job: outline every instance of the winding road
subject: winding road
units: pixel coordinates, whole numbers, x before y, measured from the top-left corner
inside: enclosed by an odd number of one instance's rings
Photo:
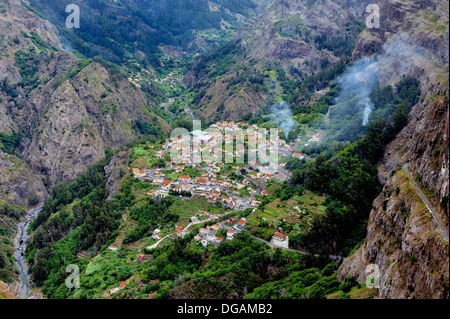
[[[419,186],[415,181],[412,175],[408,169],[408,164],[404,164],[402,167],[403,171],[404,170],[411,182],[412,187],[414,188],[432,215],[434,220],[437,224],[439,228],[441,234],[444,239],[448,242],[449,240],[449,234],[444,222],[443,221],[439,215],[435,210]]]
[[[16,264],[19,270],[20,282],[19,281],[20,286],[18,296],[19,299],[26,299],[31,291],[28,272],[28,267],[25,260],[25,252],[27,244],[28,237],[28,233],[27,231],[31,221],[35,219],[42,210],[42,206],[29,210],[25,217],[24,221],[18,224],[18,230],[17,235],[14,241],[14,256]]]

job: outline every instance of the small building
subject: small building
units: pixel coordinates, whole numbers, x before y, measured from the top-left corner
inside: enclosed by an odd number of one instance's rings
[[[191,222],[195,223],[199,221],[197,220],[199,220],[197,216],[193,216],[190,218]]]
[[[111,245],[107,248],[112,251],[117,251],[118,249],[118,247],[114,245]]]
[[[271,243],[276,246],[286,248],[290,247],[289,246],[289,241],[288,236],[280,232],[276,232],[273,236],[271,240]]]
[[[172,180],[168,179],[170,180],[164,180],[166,181],[162,182],[161,187],[162,189],[166,190],[170,189],[171,183],[172,185]]]
[[[233,230],[227,230],[227,239],[230,240],[234,239],[235,233],[235,231]]]

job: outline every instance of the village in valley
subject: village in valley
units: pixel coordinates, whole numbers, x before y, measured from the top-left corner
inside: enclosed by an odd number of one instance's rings
[[[122,251],[128,252],[127,263],[136,265],[149,259],[152,249],[173,244],[176,238],[183,238],[190,234],[193,245],[200,249],[210,250],[225,241],[231,241],[241,232],[248,231],[254,239],[265,243],[272,247],[292,250],[289,244],[289,233],[307,225],[313,214],[322,212],[324,208],[321,204],[325,199],[308,191],[285,200],[270,195],[283,190],[283,185],[290,177],[290,172],[282,168],[286,161],[281,160],[295,157],[301,159],[303,154],[295,151],[295,147],[287,143],[281,138],[274,139],[269,136],[269,129],[260,129],[242,122],[224,121],[211,124],[212,131],[192,131],[189,136],[169,138],[159,143],[148,143],[134,147],[129,164],[129,173],[142,186],[136,190],[137,197],[159,200],[169,197],[176,202],[169,208],[180,217],[177,223],[162,225],[149,231],[150,237],[141,239],[131,244],[122,243],[124,234],[134,227],[137,223],[126,217],[121,231],[123,235],[118,237],[98,259],[105,262],[102,258],[111,258]],[[252,158],[236,164],[236,154],[241,154],[260,151],[258,147],[252,150],[248,145],[259,140],[264,142],[265,149],[276,149],[281,163],[275,162],[265,152],[262,164]],[[103,295],[107,297],[120,292],[122,294],[140,283],[136,277],[108,290]],[[225,163],[227,151],[218,136],[219,131],[224,139],[234,141],[235,152],[231,155],[232,163]],[[202,158],[202,154],[207,148],[222,151],[223,156],[222,161],[213,157]],[[235,141],[241,129],[250,134],[244,136],[244,146]],[[180,155],[176,162],[172,157],[173,153]]]

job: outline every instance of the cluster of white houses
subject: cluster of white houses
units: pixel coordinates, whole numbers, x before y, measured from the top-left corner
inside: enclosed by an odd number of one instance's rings
[[[191,164],[200,162],[213,163],[223,162],[224,157],[228,164],[228,160],[233,161],[234,156],[238,157],[243,161],[245,153],[256,155],[258,144],[264,143],[264,148],[268,150],[282,148],[288,150],[293,150],[293,147],[289,145],[282,139],[277,136],[271,136],[268,139],[268,133],[275,133],[264,128],[260,128],[255,124],[250,126],[248,123],[229,121],[224,121],[211,124],[212,129],[207,131],[195,130],[190,133],[193,135],[183,135],[179,137],[166,139],[161,149],[154,154],[159,158],[163,158],[170,153],[177,163]],[[233,145],[234,140],[242,142],[236,142],[236,150],[231,149]],[[245,138],[248,142],[248,148],[243,147]],[[205,149],[209,155],[205,157]],[[229,141],[224,144],[223,141]]]
[[[246,223],[246,219],[242,218],[235,223],[232,227],[225,227],[224,225],[226,222],[233,223],[237,220],[233,217],[223,221],[210,226],[200,228],[198,234],[193,238],[197,241],[200,241],[205,248],[209,243],[215,245],[219,244],[225,240],[233,240],[235,235],[245,229],[244,227]],[[217,234],[220,228],[226,229],[226,237],[219,237]]]
[[[192,166],[201,170],[201,176],[195,177],[191,177],[188,175],[179,175],[176,181],[170,179],[159,169],[139,169],[133,168],[134,177],[144,180],[151,181],[151,185],[160,186],[156,189],[147,191],[147,196],[164,197],[169,195],[172,190],[172,195],[180,195],[189,193],[192,197],[205,197],[210,203],[220,202],[224,205],[234,209],[241,209],[247,205],[254,206],[259,204],[255,201],[249,201],[239,197],[239,189],[249,186],[252,183],[246,179],[241,183],[231,179],[226,175],[220,175],[220,180],[216,178],[221,166],[220,162],[217,168],[216,164],[212,164],[202,167],[194,163]],[[256,173],[251,177],[268,179],[273,178],[273,174],[266,174]],[[182,173],[186,166],[171,166],[172,163],[168,163],[176,173]],[[250,194],[254,195],[258,193],[257,188],[249,188]],[[233,188],[237,188],[231,191],[232,195],[227,195],[227,191]],[[267,192],[263,190],[262,194],[267,196]]]

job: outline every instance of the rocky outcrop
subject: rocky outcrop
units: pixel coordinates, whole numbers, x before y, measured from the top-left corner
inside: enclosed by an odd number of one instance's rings
[[[442,1],[411,2],[407,1],[390,1],[381,3],[382,12],[387,16],[380,25],[381,29],[363,33],[359,38],[353,57],[358,58],[371,47],[384,53],[384,58],[379,64],[379,72],[382,85],[391,84],[404,74],[414,76],[420,80],[422,98],[413,108],[409,116],[407,125],[386,148],[384,155],[378,166],[379,179],[383,186],[383,191],[374,202],[369,220],[366,241],[358,250],[345,260],[339,269],[338,278],[342,280],[349,275],[357,278],[360,283],[366,280],[366,265],[375,264],[380,268],[380,276],[379,298],[449,298],[449,252],[448,243],[439,232],[430,212],[411,185],[411,181],[400,167],[407,162],[410,171],[416,177],[435,211],[439,212],[448,229],[448,203],[446,213],[443,204],[445,195],[448,199],[448,133],[449,129],[448,54],[448,2]],[[386,42],[396,43],[387,50]]]
[[[16,156],[7,154],[0,150],[0,200],[10,204],[22,205],[28,207],[29,205],[29,199],[36,194],[38,201],[43,201],[48,195],[43,183],[37,178],[35,176],[29,167],[21,160]]]
[[[411,184],[405,172],[401,168],[392,172],[390,177],[384,186],[382,194],[375,200],[368,224],[368,231],[365,243],[353,254],[345,259],[338,272],[338,279],[342,281],[347,276],[355,277],[360,283],[365,282],[367,277],[366,268],[369,264],[376,264],[379,269],[380,279],[379,298],[449,298],[448,290],[449,284],[449,255],[448,244],[439,233],[427,208],[420,199]]]
[[[7,284],[1,281],[0,282],[0,299],[17,299],[17,297],[9,288]]]
[[[109,192],[109,196],[108,196],[107,200],[112,200],[119,189],[121,185],[120,180],[128,171],[129,150],[120,151],[114,155],[110,162],[105,168],[105,172],[107,175],[107,181],[105,187]]]
[[[104,157],[106,146],[115,148],[136,138],[135,132],[132,127],[134,120],[150,121],[158,123],[160,119],[150,114],[148,101],[143,93],[131,87],[125,79],[120,79],[113,82],[107,69],[97,62],[92,62],[71,80],[66,80],[47,97],[31,96],[35,109],[39,110],[40,116],[34,128],[31,143],[25,148],[24,156],[34,170],[50,177],[52,184],[63,181],[71,180],[88,165],[97,161]]]

